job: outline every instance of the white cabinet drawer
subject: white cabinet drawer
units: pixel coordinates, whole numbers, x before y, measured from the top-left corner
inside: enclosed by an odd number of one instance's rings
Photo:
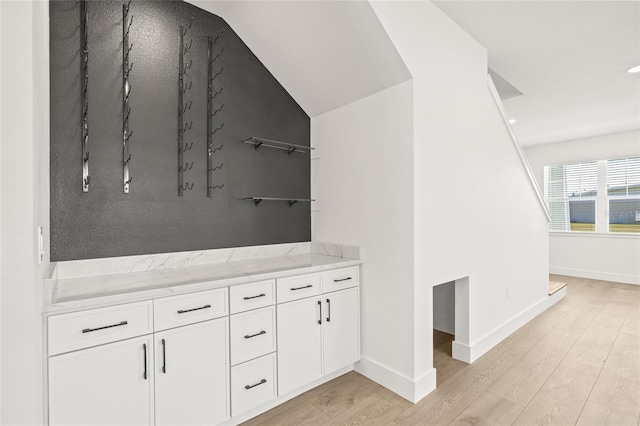
[[[344,268],[326,271],[322,272],[322,292],[325,293],[358,286],[359,284],[359,266],[354,266],[352,267]]]
[[[277,393],[276,372],[276,357],[275,353],[232,367],[231,368],[231,386],[232,416],[236,416],[250,409],[254,408],[275,398]]]
[[[230,327],[231,353],[231,364],[235,365],[261,356],[276,351],[275,322],[275,307],[274,306],[239,314],[231,316]]]
[[[228,315],[228,292],[227,288],[218,289],[163,298],[154,300],[154,317],[155,331],[163,330],[175,327],[212,319]]]
[[[253,309],[260,308],[275,304],[275,280],[264,281],[230,287],[230,310],[231,314],[242,312]]]
[[[54,355],[75,350],[148,334],[153,333],[153,313],[151,301],[141,302],[58,315],[50,316],[48,320],[48,355]]]
[[[284,278],[277,280],[277,302],[281,303],[304,298],[320,294],[321,290],[321,274],[319,273],[310,274]]]

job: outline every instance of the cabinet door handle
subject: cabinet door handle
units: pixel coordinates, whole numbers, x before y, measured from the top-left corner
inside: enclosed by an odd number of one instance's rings
[[[201,307],[191,309],[183,310],[178,310],[177,313],[180,314],[181,314],[194,311],[211,308],[211,305],[208,304]]]
[[[352,277],[346,277],[348,278],[339,279],[335,279],[332,281],[337,282],[347,281],[352,279]]]
[[[82,330],[82,333],[87,333],[101,330],[116,327],[127,325],[129,323],[126,321],[119,322],[121,323],[95,328],[86,328]]]
[[[246,384],[245,389],[248,390],[255,387],[265,383],[268,381],[264,378],[260,380],[261,381],[257,383],[252,385],[247,385]]]
[[[267,333],[265,332],[267,331],[263,330],[258,333],[251,335],[245,335],[244,338],[247,339],[248,339],[265,334]]]
[[[319,315],[318,324],[322,324],[322,304],[320,300],[318,300],[317,303],[319,307]]]
[[[144,365],[144,369],[143,376],[144,380],[147,380],[147,345],[145,344],[143,344],[143,351]]]
[[[299,287],[290,288],[291,291],[295,291],[299,290],[313,287],[314,286],[310,284],[305,286]]]
[[[255,296],[253,296],[243,297],[244,300],[248,300],[257,298],[264,297],[267,295],[263,293],[260,294]]]
[[[162,368],[162,373],[166,374],[166,344],[165,339],[161,339],[162,349],[163,363]]]
[[[327,322],[330,322],[331,312],[330,303],[330,299],[326,299],[328,314],[326,315],[328,315],[326,319]]]

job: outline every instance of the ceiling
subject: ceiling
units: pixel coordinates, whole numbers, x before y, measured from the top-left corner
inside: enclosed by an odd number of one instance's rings
[[[489,67],[524,94],[503,101],[508,114],[518,121],[512,125],[522,145],[526,146],[580,138],[640,128],[640,74],[625,73],[627,69],[640,63],[640,1],[435,1],[434,3],[487,49],[489,53]]]
[[[305,111],[311,118],[367,96],[411,78],[410,74],[379,21],[368,1],[236,1],[188,0],[191,4],[223,17],[246,44]]]

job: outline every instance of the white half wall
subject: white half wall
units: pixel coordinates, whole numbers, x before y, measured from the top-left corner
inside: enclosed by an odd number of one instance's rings
[[[410,80],[311,119],[311,142],[314,149],[311,180],[312,198],[317,199],[312,208],[312,240],[359,246],[363,248],[361,299],[361,343],[363,364],[376,371],[386,371],[400,386],[382,383],[406,398],[412,400],[413,369],[413,220],[413,100],[413,87]]]
[[[434,285],[468,276],[471,362],[514,330],[505,324],[546,299],[548,288],[548,244],[547,219],[502,119],[487,87],[487,51],[429,1],[413,2],[371,2],[372,6],[414,79],[414,310],[414,375],[432,368],[432,321],[431,292]],[[492,341],[488,347],[480,343]]]
[[[0,76],[1,130],[0,202],[1,234],[0,253],[1,357],[1,424],[14,425],[35,425],[44,423],[43,343],[41,309],[42,305],[42,275],[49,265],[47,260],[38,266],[36,252],[37,244],[36,227],[41,225],[48,229],[49,93],[49,33],[48,2],[4,1],[0,3],[0,39],[2,56]]]
[[[640,235],[621,235],[570,233],[557,233],[551,232],[549,238],[550,247],[549,254],[550,273],[633,284],[640,284]],[[594,137],[528,147],[524,150],[541,188],[544,188],[544,166],[563,163],[609,159],[640,155],[640,129]]]

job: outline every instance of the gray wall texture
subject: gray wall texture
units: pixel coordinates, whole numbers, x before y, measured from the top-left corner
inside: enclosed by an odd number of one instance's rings
[[[88,1],[89,84],[88,101],[90,191],[82,193],[80,5],[74,1],[50,1],[51,143],[51,261],[58,261],[306,241],[311,238],[310,203],[264,202],[257,205],[242,198],[251,196],[310,198],[310,159],[308,153],[294,153],[263,147],[257,149],[240,141],[253,136],[310,146],[310,119],[222,18],[180,1],[133,1],[129,10],[133,18],[129,39],[133,46],[129,58],[134,65],[130,75],[131,91],[130,141],[132,186],[129,194],[123,194],[122,169],[122,1]],[[185,182],[194,183],[193,189],[178,197],[177,123],[179,27],[188,23],[194,20],[186,41],[193,37],[193,46],[185,58],[194,62],[185,79],[194,83],[184,100],[194,102],[184,118],[194,124],[185,135],[185,142],[194,146],[183,157],[194,166],[184,174]],[[213,86],[215,90],[223,89],[214,106],[224,108],[215,118],[214,128],[223,123],[225,127],[214,136],[214,147],[224,145],[214,156],[214,167],[223,164],[214,174],[213,185],[225,185],[207,198],[207,37],[217,36],[224,29],[224,34],[215,45],[215,51],[225,50],[214,65],[214,71],[224,70]]]

